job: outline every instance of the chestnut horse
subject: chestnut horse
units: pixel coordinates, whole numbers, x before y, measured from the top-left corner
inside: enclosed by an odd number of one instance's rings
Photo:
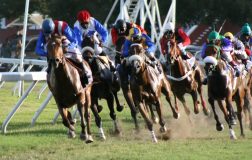
[[[52,35],[49,39],[47,45],[48,57],[48,66],[51,65],[51,69],[47,76],[47,81],[49,88],[53,95],[57,105],[58,109],[63,121],[63,123],[69,130],[69,137],[75,137],[75,130],[74,125],[75,123],[71,116],[71,113],[67,110],[76,103],[81,119],[81,126],[82,128],[80,138],[86,140],[86,144],[87,143],[93,142],[90,129],[89,109],[91,102],[90,94],[91,90],[91,85],[87,85],[84,89],[82,85],[77,67],[72,65],[69,61],[64,55],[62,47],[62,37],[57,35]],[[88,66],[88,65],[84,60],[83,62]]]
[[[191,94],[193,100],[194,108],[194,114],[198,114],[200,110],[198,98],[198,94],[200,95],[201,103],[205,115],[208,115],[210,111],[206,105],[205,101],[203,97],[203,88],[202,84],[203,74],[196,61],[194,63],[194,67],[190,67],[188,63],[184,60],[183,60],[181,56],[181,52],[178,47],[174,39],[173,41],[168,41],[168,51],[167,62],[169,63],[170,73],[168,73],[167,78],[169,79],[173,93],[174,93],[175,107],[178,110],[177,98],[181,101],[184,107],[186,113],[189,117],[190,111],[187,105],[184,97],[185,93],[187,93]]]
[[[223,124],[219,120],[218,116],[215,110],[214,100],[215,100],[219,103],[220,108],[224,114],[225,120],[227,121],[229,128],[230,139],[236,139],[235,133],[232,127],[236,123],[234,119],[234,112],[232,104],[232,100],[234,100],[236,104],[237,108],[237,115],[239,122],[240,126],[241,136],[244,136],[242,117],[242,113],[244,105],[251,106],[251,98],[250,91],[249,87],[251,86],[251,73],[249,72],[246,77],[242,78],[242,74],[240,77],[235,77],[233,69],[224,61],[220,57],[221,52],[216,45],[209,45],[205,51],[206,56],[204,59],[205,65],[205,69],[208,74],[208,100],[213,110],[214,115],[216,122],[216,127],[217,131],[222,131],[224,128]],[[248,104],[244,104],[245,101]],[[222,102],[225,101],[225,104]]]
[[[155,104],[159,119],[159,123],[161,127],[160,129],[161,133],[166,131],[165,122],[163,116],[161,97],[161,92],[165,93],[166,99],[172,109],[174,116],[179,117],[175,110],[172,106],[170,99],[171,92],[169,84],[163,73],[161,75],[154,67],[149,65],[149,61],[145,54],[145,52],[141,44],[132,44],[130,48],[130,52],[131,56],[129,58],[129,64],[131,69],[130,80],[130,87],[135,105],[138,107],[140,112],[144,119],[151,134],[153,142],[157,142],[156,136],[153,129],[153,124],[152,120],[148,117],[147,107]],[[132,55],[132,51],[135,50],[135,54]]]
[[[93,37],[89,37],[85,36],[82,45],[83,47],[82,51],[83,57],[89,64],[91,68],[93,76],[94,81],[93,82],[91,93],[91,108],[93,113],[95,117],[96,124],[99,129],[99,134],[102,139],[106,139],[102,126],[101,118],[99,114],[99,113],[102,109],[102,106],[98,105],[98,99],[102,98],[106,99],[110,112],[110,116],[113,121],[114,121],[115,133],[119,134],[120,132],[115,111],[114,108],[114,100],[116,101],[117,109],[120,113],[123,109],[123,107],[120,103],[118,98],[117,93],[120,89],[120,86],[119,79],[111,72],[106,58],[104,59],[105,56],[95,56],[94,49],[93,50],[94,42],[92,38]]]

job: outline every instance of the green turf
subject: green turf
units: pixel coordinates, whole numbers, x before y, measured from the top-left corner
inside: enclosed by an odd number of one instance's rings
[[[140,133],[135,133],[128,106],[122,112],[117,114],[118,119],[122,132],[120,136],[113,135],[113,124],[109,116],[109,113],[104,101],[99,101],[105,107],[101,114],[105,133],[107,137],[107,141],[101,141],[98,135],[98,130],[93,120],[92,123],[92,129],[94,141],[92,144],[86,144],[78,138],[80,131],[79,121],[77,121],[77,137],[74,139],[68,139],[66,133],[67,131],[61,122],[60,117],[55,125],[50,124],[57,110],[53,99],[42,113],[34,127],[30,127],[31,120],[36,110],[46,97],[47,91],[43,94],[41,99],[37,99],[39,88],[43,85],[39,83],[32,93],[23,104],[11,121],[7,129],[8,133],[4,135],[0,133],[0,159],[26,159],[91,159],[107,159],[114,160],[123,159],[127,160],[142,159],[172,159],[190,159],[195,160],[214,159],[221,159],[238,160],[251,159],[252,155],[251,149],[252,147],[252,133],[246,126],[245,129],[246,138],[239,137],[239,125],[234,126],[238,140],[233,141],[229,139],[228,131],[226,123],[224,132],[217,132],[215,129],[215,123],[213,116],[205,117],[202,112],[198,115],[191,114],[192,123],[189,123],[182,107],[180,107],[181,117],[178,121],[171,117],[171,111],[167,103],[163,100],[164,113],[168,128],[171,129],[171,139],[167,141],[159,140],[158,144],[152,144],[149,133],[145,127],[144,120],[140,118],[140,125],[141,129]],[[12,89],[15,83],[7,83],[0,90],[0,125],[2,123],[18,100],[18,96],[12,96]],[[193,104],[190,97],[186,97],[189,105]],[[155,130],[158,136],[160,136],[158,131],[159,127],[156,123]],[[119,98],[121,102],[125,102],[120,92]],[[222,114],[220,114],[223,123]]]

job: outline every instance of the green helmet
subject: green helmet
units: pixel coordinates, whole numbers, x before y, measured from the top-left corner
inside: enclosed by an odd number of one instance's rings
[[[248,23],[245,23],[242,28],[241,32],[243,33],[241,34],[246,34],[250,35],[251,33],[251,29]]]
[[[219,40],[220,38],[220,36],[218,32],[214,31],[210,32],[210,34],[208,36],[208,40],[210,41],[215,40]]]

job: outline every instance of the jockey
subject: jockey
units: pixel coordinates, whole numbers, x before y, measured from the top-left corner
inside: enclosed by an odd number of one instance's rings
[[[167,44],[175,35],[175,39],[177,42],[177,44],[179,48],[180,49],[182,54],[182,58],[185,60],[190,58],[187,53],[185,49],[191,42],[191,41],[188,35],[184,32],[182,28],[179,28],[175,29],[175,27],[173,23],[172,22],[168,22],[165,26],[164,29],[164,34],[160,40],[161,47],[163,55],[166,55],[168,53],[167,48],[168,48]]]
[[[38,55],[43,56],[47,56],[47,51],[46,46],[48,38],[53,34],[56,34],[61,35],[66,37],[62,41],[66,57],[70,58],[77,62],[77,63],[81,63],[81,66],[84,74],[81,77],[85,75],[86,77],[84,78],[88,78],[88,83],[91,84],[93,80],[91,71],[81,62],[83,62],[82,55],[78,47],[76,37],[74,33],[67,23],[63,21],[54,20],[50,19],[45,19],[42,24],[42,30],[39,35],[37,42],[35,51]],[[49,74],[51,67],[49,64],[47,71]]]
[[[94,51],[96,55],[98,55],[103,56],[107,58],[110,66],[111,71],[115,72],[115,68],[113,63],[104,53],[102,47],[102,43],[105,43],[107,39],[108,35],[108,33],[104,26],[98,21],[94,18],[90,16],[90,14],[87,10],[83,10],[79,12],[77,16],[77,20],[74,25],[74,31],[76,34],[79,46],[82,47],[82,43],[85,36],[93,36],[95,44],[94,45]]]
[[[251,29],[248,23],[245,23],[242,28],[240,34],[241,32],[240,39],[244,45],[245,47],[245,51],[247,55],[248,55],[250,60],[252,59],[251,56],[252,56],[251,52],[252,48],[252,42]]]
[[[234,35],[230,32],[226,32],[224,35],[224,37],[228,39],[232,42],[234,55],[239,59],[241,59],[242,62],[245,66],[246,67],[248,59],[249,58],[247,54],[246,53],[244,44],[237,38],[233,36]]]
[[[94,49],[97,55],[98,54],[102,53],[102,49],[101,45],[106,42],[108,36],[108,32],[107,31],[101,23],[94,18],[90,16],[90,14],[87,10],[83,10],[79,12],[77,16],[77,20],[74,25],[74,31],[77,37],[78,43],[79,46],[82,47],[81,45],[83,40],[83,37],[87,36],[91,36],[95,34],[97,32],[99,37],[95,37],[97,36],[93,37],[96,38],[96,42],[94,48]],[[100,39],[97,39],[98,38]]]
[[[146,34],[142,34],[140,29],[136,27],[130,28],[129,35],[125,41],[124,44],[122,53],[123,57],[128,57],[129,55],[129,49],[132,43],[138,43],[142,44],[146,52],[147,57],[151,60],[151,65],[155,68],[156,65],[158,70],[161,74],[162,70],[159,65],[156,58],[155,57],[154,53],[156,49],[156,48],[155,44],[151,41],[150,36],[149,38]]]
[[[115,26],[114,24],[111,30],[112,43],[116,46],[116,49],[117,47],[117,42],[120,37],[125,37],[129,36],[129,32],[131,28],[135,27],[139,28],[142,33],[142,34],[146,34],[146,38],[147,36],[148,38],[147,33],[142,27],[137,25],[137,24],[124,21],[123,19],[119,19],[118,21],[117,19]],[[120,64],[121,58],[122,57],[118,54],[116,54],[115,59],[117,64]],[[122,51],[118,49],[117,50],[120,52]]]
[[[219,55],[233,67],[235,71],[235,74],[238,78],[240,74],[240,72],[237,66],[237,65],[233,59],[231,55],[231,54],[233,50],[233,45],[231,41],[229,39],[222,36],[217,32],[216,31],[212,31],[208,36],[207,42],[203,44],[203,45],[201,53],[201,57],[204,59],[206,57],[205,52],[206,52],[208,47],[211,46],[215,46],[218,58],[218,54]],[[207,77],[204,79],[203,84],[207,84]],[[208,74],[206,71],[206,73],[206,77]]]
[[[138,24],[127,22],[123,21],[125,20],[119,19],[116,23],[111,30],[112,42],[115,46],[116,44],[116,43],[119,37],[124,36],[129,36],[129,32],[131,28],[135,27],[139,28],[142,34],[146,34],[147,36],[147,33],[142,27],[137,25]]]

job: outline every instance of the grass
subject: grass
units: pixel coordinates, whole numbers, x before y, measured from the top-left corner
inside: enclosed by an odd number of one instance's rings
[[[239,125],[234,126],[238,140],[233,141],[229,139],[227,125],[223,132],[217,132],[215,129],[215,122],[212,116],[206,117],[201,113],[198,115],[191,114],[192,123],[190,124],[182,108],[180,108],[182,117],[178,120],[174,120],[171,116],[171,111],[167,103],[163,101],[165,113],[165,118],[167,123],[167,127],[171,129],[171,139],[167,141],[159,140],[159,144],[152,144],[149,133],[145,127],[144,121],[139,117],[141,130],[137,135],[134,130],[134,126],[130,115],[130,111],[127,106],[123,112],[117,114],[122,133],[119,137],[113,134],[113,124],[109,116],[108,110],[104,101],[100,101],[104,108],[101,115],[105,132],[107,139],[106,141],[101,141],[98,136],[98,130],[93,120],[92,127],[93,137],[95,141],[91,144],[86,144],[77,137],[73,139],[68,139],[66,133],[67,131],[61,122],[60,117],[55,125],[50,124],[57,110],[54,100],[51,100],[49,104],[38,119],[34,127],[30,127],[31,120],[35,112],[46,97],[47,91],[43,94],[42,99],[37,99],[38,92],[42,84],[38,84],[32,93],[22,105],[9,124],[7,134],[0,134],[0,159],[26,159],[107,159],[112,160],[125,159],[123,160],[148,159],[152,160],[155,159],[182,159],[191,160],[199,159],[203,160],[208,159],[251,159],[252,154],[251,150],[252,146],[252,134],[248,127],[245,127],[246,138],[239,137]],[[18,100],[18,97],[12,96],[11,90],[15,83],[7,83],[0,91],[0,123],[2,123]],[[79,121],[77,121],[76,130],[77,128],[77,136],[80,132],[80,128]],[[119,98],[121,102],[125,102],[120,92]],[[156,134],[158,134],[159,125],[155,125]],[[191,105],[191,98],[186,97],[189,104]],[[219,115],[222,119],[222,114]]]

